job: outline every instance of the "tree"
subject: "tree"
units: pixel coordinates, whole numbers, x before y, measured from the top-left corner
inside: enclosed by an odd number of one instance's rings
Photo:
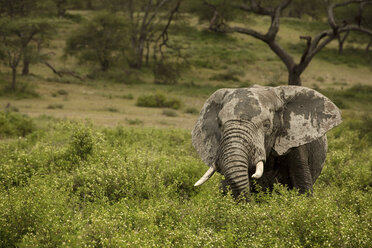
[[[48,21],[44,18],[48,18],[56,16],[57,12],[56,0],[14,0],[10,1],[0,1],[0,17],[9,19],[8,22],[18,22],[18,19],[23,19],[28,18],[32,19],[35,18],[39,20],[44,19],[44,21]],[[41,34],[33,37],[37,40],[36,44],[33,42],[26,46],[24,50],[23,49],[24,54],[22,54],[23,65],[22,74],[26,76],[29,72],[29,66],[31,63],[35,63],[39,62],[41,48],[45,45],[49,37]]]
[[[14,90],[16,89],[16,83],[17,69],[21,60],[25,55],[25,53],[30,43],[37,42],[43,36],[47,34],[53,29],[50,22],[44,19],[38,19],[20,18],[14,19],[4,18],[0,18],[0,52],[2,55],[0,57],[6,65],[10,67],[12,71],[12,78],[11,89]]]
[[[129,45],[129,37],[127,36],[128,30],[128,22],[124,17],[105,12],[100,12],[89,21],[85,23],[74,32],[66,41],[66,54],[79,56],[80,62],[88,61],[99,64],[102,71],[107,71],[112,64],[119,59],[126,50]]]
[[[248,0],[244,1],[233,1],[229,4],[234,8],[246,13],[252,13],[258,15],[269,16],[271,20],[270,26],[265,34],[245,26],[231,25],[227,23],[210,22],[210,29],[219,32],[232,32],[249,35],[266,43],[270,48],[281,60],[286,66],[288,73],[288,85],[301,85],[301,75],[307,67],[315,55],[333,40],[338,39],[349,32],[354,31],[364,33],[372,37],[372,31],[370,28],[363,26],[361,21],[357,24],[337,20],[334,14],[334,10],[343,7],[349,7],[353,4],[358,4],[362,9],[366,4],[370,4],[372,0],[352,0],[344,2],[327,3],[327,11],[328,23],[331,28],[320,32],[313,37],[309,36],[301,36],[300,39],[306,40],[306,47],[302,55],[299,63],[296,63],[294,59],[277,41],[277,36],[279,29],[280,21],[283,11],[293,2],[290,0],[274,1],[267,1],[265,6],[261,4],[264,1]],[[211,7],[211,11],[217,12],[216,16],[221,14],[212,0],[208,1],[204,0],[203,3]],[[218,19],[223,20],[223,16]],[[222,0],[214,0],[219,2]]]
[[[178,10],[182,0],[160,0],[156,1],[152,0],[125,0],[127,1],[119,0],[104,0],[105,7],[116,14],[123,12],[129,21],[130,51],[133,53],[127,56],[129,64],[132,68],[142,68],[144,58],[148,61],[151,47],[154,54],[161,52],[162,47],[167,46],[168,36],[168,29],[174,17],[174,15]]]

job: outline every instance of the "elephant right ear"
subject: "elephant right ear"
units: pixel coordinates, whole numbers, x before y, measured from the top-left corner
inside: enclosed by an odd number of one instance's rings
[[[201,111],[198,119],[194,128],[192,132],[192,143],[194,147],[205,164],[211,167],[215,163],[217,150],[219,146],[221,138],[221,127],[219,122],[218,115],[223,105],[223,101],[224,97],[230,93],[233,89],[219,89],[208,98],[203,107]]]

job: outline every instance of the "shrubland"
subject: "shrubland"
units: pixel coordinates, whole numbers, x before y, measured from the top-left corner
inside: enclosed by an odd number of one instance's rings
[[[219,188],[220,175],[214,176],[207,184],[197,188],[192,186],[205,168],[192,147],[190,133],[181,129],[164,130],[160,129],[123,127],[109,128],[97,127],[90,123],[55,120],[51,118],[41,117],[30,121],[37,127],[23,137],[17,137],[0,143],[0,247],[204,247],[370,247],[372,243],[372,193],[371,132],[364,131],[371,128],[368,121],[347,120],[339,127],[329,133],[329,153],[323,172],[315,185],[314,196],[308,197],[288,190],[283,186],[277,185],[272,193],[263,191],[253,195],[250,203],[238,203],[229,195],[223,196]],[[1,114],[7,120],[19,114]],[[13,125],[15,130],[23,128]]]
[[[328,134],[329,150],[324,170],[315,185],[313,197],[303,196],[278,184],[272,192],[261,191],[251,196],[250,203],[238,203],[229,195],[223,196],[219,187],[220,175],[216,175],[200,188],[192,187],[206,169],[192,147],[190,131],[206,98],[217,89],[224,87],[245,87],[255,84],[274,86],[287,84],[285,68],[276,56],[263,42],[245,36],[207,31],[208,22],[198,23],[198,18],[191,14],[181,14],[174,19],[169,29],[169,45],[180,49],[167,51],[168,59],[162,63],[145,62],[140,69],[131,69],[122,63],[121,52],[128,52],[127,47],[115,46],[106,53],[110,67],[104,70],[90,59],[96,59],[93,50],[106,47],[94,43],[87,33],[76,31],[95,27],[102,31],[111,31],[92,24],[110,20],[120,28],[128,28],[118,19],[105,14],[100,20],[88,6],[86,10],[57,11],[66,16],[55,20],[57,31],[42,51],[49,56],[44,58],[59,72],[54,72],[41,63],[31,64],[29,76],[20,76],[15,89],[10,89],[11,71],[0,64],[0,106],[7,111],[0,111],[0,247],[284,247],[372,247],[372,234],[372,151],[370,61],[364,47],[351,39],[346,41],[342,55],[337,53],[337,44],[333,43],[319,52],[303,76],[303,84],[319,91],[330,98],[343,112],[344,122]],[[279,38],[281,45],[299,59],[306,45],[297,38],[304,34],[313,34],[324,29],[324,23],[318,20],[282,18]],[[238,17],[237,22],[249,21],[255,28],[264,29],[268,19],[264,17],[242,19]],[[73,50],[88,41],[93,43],[85,51]],[[76,56],[66,56],[66,37],[70,37],[70,52]],[[114,42],[97,32],[103,42]],[[91,122],[81,121],[89,117]],[[176,54],[186,59],[181,61]]]

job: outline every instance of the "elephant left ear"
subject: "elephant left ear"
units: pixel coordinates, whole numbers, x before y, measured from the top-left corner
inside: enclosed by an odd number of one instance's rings
[[[315,140],[323,136],[328,131],[342,122],[340,111],[334,103],[322,94],[314,90],[305,87],[295,86],[279,86],[274,89],[279,97],[284,102],[281,110],[282,123],[280,132],[277,137],[274,146],[274,150],[280,155],[286,153],[290,148],[300,146]]]

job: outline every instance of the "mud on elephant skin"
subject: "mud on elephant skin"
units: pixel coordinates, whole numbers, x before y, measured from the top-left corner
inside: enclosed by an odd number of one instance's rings
[[[212,176],[215,171],[224,175],[223,186],[229,186],[235,198],[244,193],[247,197],[252,189],[249,178],[256,178],[258,184],[265,188],[272,188],[274,183],[281,183],[286,185],[290,188],[298,188],[301,193],[312,191],[312,187],[322,170],[326,156],[327,148],[326,132],[341,123],[341,117],[339,109],[328,98],[316,91],[305,87],[293,86],[282,86],[274,87],[255,86],[247,88],[230,89],[226,88],[218,90],[208,98],[201,111],[200,115],[192,132],[192,143],[204,163],[210,167],[204,175],[194,186],[201,185]]]

